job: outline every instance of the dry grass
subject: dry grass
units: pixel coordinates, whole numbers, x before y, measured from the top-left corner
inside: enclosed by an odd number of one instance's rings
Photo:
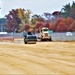
[[[5,43],[1,43],[0,46],[0,73],[1,75],[10,74],[10,75],[13,74],[17,75],[18,74],[34,75],[32,74],[37,75],[41,75],[39,74],[46,75],[75,75],[75,42],[38,42],[35,44],[21,44]]]

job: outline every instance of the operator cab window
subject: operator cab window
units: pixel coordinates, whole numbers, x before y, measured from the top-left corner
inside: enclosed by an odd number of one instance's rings
[[[43,31],[48,31],[48,29],[43,29]]]
[[[28,35],[32,35],[32,33],[30,32],[28,32]]]

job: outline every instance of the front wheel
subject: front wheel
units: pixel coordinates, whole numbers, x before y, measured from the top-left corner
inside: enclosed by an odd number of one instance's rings
[[[24,38],[24,43],[27,44],[26,38]]]

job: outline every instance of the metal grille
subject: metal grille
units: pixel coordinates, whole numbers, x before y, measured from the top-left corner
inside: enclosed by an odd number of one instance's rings
[[[48,33],[45,33],[45,36],[48,36]]]

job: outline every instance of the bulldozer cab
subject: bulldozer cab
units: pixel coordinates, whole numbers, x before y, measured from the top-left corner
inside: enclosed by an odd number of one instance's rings
[[[45,27],[46,28],[42,28],[41,31],[42,32],[49,31],[49,29]]]
[[[32,35],[32,33],[30,32],[28,32],[28,35]]]

